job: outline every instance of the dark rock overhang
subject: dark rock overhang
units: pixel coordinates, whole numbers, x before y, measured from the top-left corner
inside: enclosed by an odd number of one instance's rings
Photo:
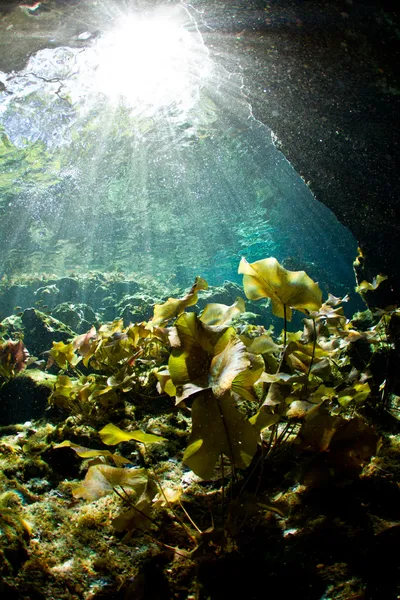
[[[399,141],[397,122],[400,101],[398,79],[399,49],[399,13],[387,2],[269,0],[237,1],[196,0],[190,4],[202,15],[199,25],[212,55],[229,69],[242,71],[246,94],[253,108],[253,114],[274,131],[278,145],[315,194],[356,237],[365,256],[363,277],[370,280],[380,271],[390,277],[380,304],[399,302],[400,286],[398,227],[400,213],[398,197],[399,183],[397,170]],[[86,42],[78,36],[84,28],[94,37],[101,31],[103,15],[99,13],[98,4],[89,0],[53,0],[21,3],[8,0],[0,4],[0,71],[22,70],[31,54],[44,47],[64,45],[83,46]],[[110,2],[109,11],[118,10],[118,6],[159,4],[163,2],[125,2]]]

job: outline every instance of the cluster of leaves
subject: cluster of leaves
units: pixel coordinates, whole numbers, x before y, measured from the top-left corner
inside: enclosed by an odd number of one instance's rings
[[[170,504],[178,500],[181,494],[180,490],[173,491],[162,488],[156,475],[146,468],[134,468],[129,460],[118,454],[105,450],[83,447],[66,440],[54,446],[55,449],[69,447],[80,457],[88,460],[88,469],[84,480],[73,489],[73,497],[93,501],[114,492],[121,496],[125,504],[129,506],[128,510],[121,513],[113,521],[114,528],[118,531],[128,531],[128,535],[138,528],[145,530],[149,529],[154,520],[152,515],[157,508]],[[141,444],[145,449],[148,445],[164,442],[164,438],[136,430],[130,432],[124,431],[109,422],[99,433],[100,440],[107,446],[115,446],[123,442],[132,441]]]
[[[200,316],[185,310],[197,302],[198,292],[208,286],[203,279],[197,278],[191,290],[181,299],[170,298],[163,304],[155,305],[153,318],[149,322],[123,327],[122,321],[115,321],[76,337],[68,344],[55,342],[49,356],[62,369],[49,402],[86,416],[100,413],[106,416],[120,400],[122,393],[133,391],[138,395],[158,377],[158,390],[174,398],[177,407],[191,405],[192,430],[183,460],[200,478],[211,479],[218,460],[224,456],[229,462],[233,472],[248,467],[266,430],[277,427],[280,422],[307,420],[315,407],[321,405],[336,417],[339,413],[361,405],[371,393],[369,381],[371,376],[367,368],[361,372],[351,366],[348,349],[351,344],[362,339],[374,344],[382,343],[382,322],[367,331],[357,331],[345,317],[342,306],[345,299],[330,296],[323,304],[321,290],[304,271],[287,271],[273,257],[249,264],[244,258],[239,265],[246,296],[250,299],[270,298],[273,313],[284,319],[283,333],[276,338],[262,327],[245,327],[241,333],[232,326],[232,321],[245,310],[244,300],[240,298],[232,305],[208,304]],[[287,332],[287,322],[291,320],[293,308],[307,314],[302,332],[291,333]],[[65,373],[70,369],[76,371],[79,364],[99,372],[73,377]]]
[[[239,486],[232,486],[228,512],[224,511],[226,478],[229,472],[233,484],[239,479],[239,469],[251,472],[284,440],[291,436],[292,449],[305,455],[299,475],[302,482],[313,485],[358,476],[363,466],[379,448],[379,436],[358,413],[358,409],[379,387],[366,364],[356,369],[352,362],[352,349],[359,343],[382,350],[389,345],[388,326],[397,309],[389,309],[376,315],[376,325],[361,331],[345,317],[342,305],[347,299],[330,296],[323,303],[320,288],[303,272],[286,271],[273,257],[249,264],[243,259],[240,264],[245,294],[249,299],[270,298],[273,314],[284,319],[282,332],[275,336],[272,328],[250,325],[242,320],[246,302],[240,297],[232,305],[208,304],[200,315],[193,311],[200,291],[208,287],[203,279],[197,278],[189,292],[181,298],[172,298],[155,306],[152,320],[124,328],[122,321],[115,321],[76,337],[68,344],[54,342],[48,364],[56,363],[60,370],[50,400],[51,404],[61,406],[91,422],[109,422],[97,434],[104,448],[87,448],[68,440],[56,445],[56,449],[68,447],[86,462],[87,471],[84,479],[73,487],[73,497],[93,502],[108,494],[118,494],[124,505],[113,521],[116,531],[126,533],[126,540],[136,531],[169,548],[162,540],[159,510],[167,510],[181,526],[172,551],[192,559],[209,550],[226,547],[228,532],[234,537],[247,515],[267,509],[283,516],[279,507],[249,496],[235,497]],[[116,403],[133,395],[135,405],[149,390],[156,405],[155,387],[179,409],[191,414],[191,429],[183,461],[198,477],[208,480],[222,476],[222,528],[200,530],[188,514],[182,502],[182,490],[178,483],[161,482],[148,446],[167,443],[165,438],[141,431],[133,421],[127,431],[116,427],[119,417],[115,409]],[[305,314],[303,331],[290,332],[286,329],[295,309]],[[122,455],[131,444],[140,455],[140,468]],[[105,448],[120,445],[120,452]],[[180,536],[185,531],[186,543]]]
[[[0,379],[8,380],[11,379],[26,368],[29,358],[29,353],[21,340],[16,341],[10,340],[3,340],[0,344]]]
[[[133,391],[142,391],[149,387],[154,369],[164,359],[165,333],[158,327],[149,327],[145,324],[137,324],[124,328],[122,319],[103,325],[97,330],[94,326],[85,334],[76,337],[67,344],[63,342],[54,342],[49,354],[48,366],[55,364],[63,371],[59,375],[53,391],[49,399],[51,405],[61,407],[76,415],[82,415],[86,418],[100,418],[107,415],[111,409],[121,402],[121,394]],[[97,371],[84,374],[80,369],[87,371]]]
[[[326,428],[326,411],[334,424],[339,422],[337,414],[362,404],[371,393],[368,370],[360,372],[351,367],[348,351],[349,345],[362,338],[368,338],[369,343],[382,342],[379,325],[367,332],[357,332],[346,319],[341,305],[344,300],[330,295],[324,304],[319,286],[303,271],[295,272],[287,271],[273,257],[250,264],[242,258],[238,272],[243,274],[244,292],[249,299],[270,298],[273,313],[284,319],[283,334],[276,340],[263,328],[249,328],[240,335],[229,323],[235,311],[245,310],[239,300],[231,307],[220,305],[208,305],[200,317],[193,313],[182,313],[169,330],[170,355],[167,368],[158,372],[159,388],[176,399],[176,405],[191,401],[192,431],[183,461],[200,477],[210,479],[218,459],[224,456],[229,461],[234,474],[236,469],[247,467],[252,460],[265,430],[276,428],[281,421],[290,422],[306,421],[311,418],[313,409],[320,406],[325,420],[318,429],[322,435]],[[306,313],[303,332],[287,333],[287,323],[291,318],[293,308]]]
[[[270,298],[274,314],[283,318],[283,332],[273,339],[273,331],[257,326],[234,326],[235,318],[245,311],[245,301],[239,297],[233,305],[208,304],[200,316],[185,309],[197,303],[197,293],[208,285],[199,277],[184,298],[170,298],[163,304],[156,305],[150,322],[125,327],[117,321],[77,337],[69,344],[55,343],[49,357],[62,369],[50,399],[53,404],[95,407],[120,393],[141,390],[156,375],[158,391],[175,399],[175,406],[190,409],[192,427],[183,461],[195,474],[204,479],[212,479],[217,462],[229,466],[234,480],[238,470],[249,466],[260,447],[268,448],[294,424],[298,434],[292,437],[297,448],[316,457],[309,462],[304,481],[309,482],[321,477],[321,458],[328,472],[340,472],[340,465],[346,465],[355,476],[377,450],[380,440],[374,431],[355,411],[371,394],[369,368],[360,371],[352,367],[348,348],[361,339],[375,345],[383,344],[383,331],[389,312],[384,312],[379,322],[367,331],[358,331],[345,317],[342,304],[347,299],[331,296],[323,303],[320,288],[303,272],[286,271],[273,257],[250,264],[243,259],[239,267],[246,296],[251,299]],[[108,450],[84,448],[67,440],[55,447],[70,447],[81,457],[90,460],[86,477],[74,491],[74,496],[92,501],[115,491],[129,508],[113,521],[117,531],[146,530],[154,524],[154,510],[180,502],[181,489],[162,488],[154,469],[149,467],[132,469],[129,460]],[[123,431],[110,422],[98,433],[102,442],[110,447],[129,440],[145,449],[148,444],[163,443],[164,439],[139,430]],[[304,330],[289,334],[286,328],[294,309],[305,313]],[[73,378],[64,373],[81,365],[102,372]]]

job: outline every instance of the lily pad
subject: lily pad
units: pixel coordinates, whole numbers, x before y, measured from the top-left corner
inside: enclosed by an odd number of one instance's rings
[[[289,271],[282,267],[275,258],[271,257],[249,264],[244,257],[240,263],[238,272],[243,275],[243,283],[246,296],[251,300],[255,300],[266,297],[271,299],[273,315],[284,317],[286,307],[286,317],[290,322],[292,314],[292,308],[305,312],[319,310],[322,300],[322,293],[318,285],[303,271]]]
[[[230,393],[225,394],[217,399],[212,392],[208,390],[196,396],[192,408],[193,427],[188,446],[184,454],[184,461],[194,473],[204,479],[211,479],[216,462],[221,454],[226,456],[234,467],[245,468],[249,465],[256,451],[258,439],[256,430],[238,409]]]
[[[145,490],[148,482],[147,469],[128,469],[104,465],[94,465],[89,468],[85,478],[79,487],[74,490],[73,495],[77,498],[83,498],[90,501],[96,500],[108,494],[113,492],[114,488],[120,486],[133,492],[140,497]]]

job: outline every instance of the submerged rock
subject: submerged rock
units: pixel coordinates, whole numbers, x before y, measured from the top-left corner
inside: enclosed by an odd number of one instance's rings
[[[22,315],[21,320],[23,326],[24,342],[30,353],[36,356],[51,349],[53,340],[55,342],[61,341],[66,342],[71,338],[75,336],[75,332],[61,321],[33,308],[29,308],[24,311]]]
[[[4,425],[19,423],[23,423],[30,420],[43,418],[48,407],[48,398],[50,394],[50,390],[54,382],[55,376],[36,370],[28,369],[13,379],[5,383],[0,389],[0,422]]]
[[[24,328],[22,323],[21,314],[17,315],[12,315],[2,320],[0,327],[0,336],[5,338],[14,339],[21,339],[23,332]]]
[[[79,334],[84,333],[92,326],[98,324],[99,318],[91,307],[86,304],[75,304],[64,302],[55,307],[55,308],[52,312],[52,316],[71,328],[75,332]]]
[[[131,295],[125,295],[119,303],[117,307],[117,313],[119,318],[123,318],[124,326],[127,326],[131,323],[135,323],[149,320],[153,315],[154,298],[142,293],[138,293]]]

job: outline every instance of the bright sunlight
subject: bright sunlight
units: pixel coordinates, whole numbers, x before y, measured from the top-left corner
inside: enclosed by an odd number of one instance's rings
[[[175,107],[185,111],[189,109],[197,102],[199,88],[211,72],[211,62],[200,34],[192,22],[188,23],[194,31],[185,30],[182,16],[188,13],[174,11],[169,13],[135,14],[120,20],[113,29],[98,42],[97,49],[96,87],[113,102],[118,103],[122,100],[137,112],[151,114],[168,107]]]

